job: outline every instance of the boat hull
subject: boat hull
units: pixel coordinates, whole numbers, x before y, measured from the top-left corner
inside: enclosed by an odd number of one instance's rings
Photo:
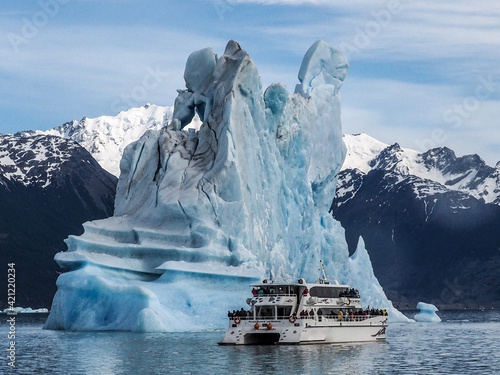
[[[368,342],[380,341],[386,339],[387,316],[376,316],[362,321],[329,319],[325,318],[320,320],[314,319],[299,319],[295,321],[283,320],[241,320],[231,321],[230,325],[220,345],[254,345],[277,344],[285,345],[300,344],[322,344]]]

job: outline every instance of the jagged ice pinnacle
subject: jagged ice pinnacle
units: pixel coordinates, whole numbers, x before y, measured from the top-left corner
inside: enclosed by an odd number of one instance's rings
[[[335,192],[337,174],[345,158],[345,147],[342,139],[339,90],[347,73],[348,63],[343,53],[318,40],[307,52],[300,70],[296,94],[290,95],[284,85],[275,83],[262,92],[260,77],[252,60],[237,42],[230,41],[220,58],[209,47],[189,55],[184,76],[187,88],[178,92],[172,121],[160,131],[148,131],[136,142],[127,147],[121,161],[114,216],[104,220],[85,223],[83,236],[67,238],[68,251],[56,254],[56,261],[69,271],[61,275],[57,282],[58,289],[45,329],[162,331],[218,328],[226,325],[226,311],[244,306],[249,284],[272,273],[275,278],[304,278],[314,281],[319,275],[319,260],[323,260],[328,274],[359,289],[367,303],[394,311],[375,278],[368,255],[361,240],[355,256],[349,258],[343,230],[328,212]],[[198,131],[184,130],[196,114],[204,121]]]

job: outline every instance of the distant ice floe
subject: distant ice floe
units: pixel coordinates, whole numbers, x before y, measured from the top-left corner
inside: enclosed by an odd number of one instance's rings
[[[436,313],[438,310],[436,306],[422,302],[417,303],[417,308],[421,311],[414,316],[414,320],[418,322],[429,322],[434,323],[441,322],[441,319]]]

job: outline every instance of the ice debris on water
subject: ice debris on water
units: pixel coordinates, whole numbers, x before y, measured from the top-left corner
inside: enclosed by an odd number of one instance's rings
[[[438,311],[437,307],[431,304],[425,303],[420,301],[417,305],[417,309],[421,311],[414,316],[414,320],[418,322],[430,322],[434,323],[441,322],[441,318],[435,313]]]

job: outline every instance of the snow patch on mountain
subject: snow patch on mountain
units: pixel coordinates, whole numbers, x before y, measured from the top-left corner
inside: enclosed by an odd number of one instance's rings
[[[367,174],[372,168],[369,164],[370,161],[383,150],[389,146],[364,133],[359,134],[344,134],[343,139],[347,149],[346,157],[341,170],[350,169],[357,169]]]
[[[59,137],[41,135],[30,137],[21,137],[13,135],[0,135],[0,181],[4,184],[8,181],[26,186],[36,186],[44,188],[53,183],[54,178],[59,175],[60,166],[72,158],[76,149],[80,147],[77,144]]]

